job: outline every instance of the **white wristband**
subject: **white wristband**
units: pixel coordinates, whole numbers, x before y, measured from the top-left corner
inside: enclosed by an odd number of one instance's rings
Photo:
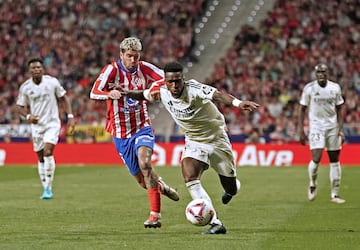
[[[31,114],[27,114],[26,116],[26,120],[30,120]]]
[[[232,105],[236,107],[239,107],[242,102],[242,101],[236,98],[235,97],[232,101]]]
[[[150,101],[151,97],[150,99],[150,90],[149,89],[145,89],[143,92],[143,95],[146,100]]]
[[[74,118],[74,115],[72,114],[67,114],[67,118],[70,119]]]

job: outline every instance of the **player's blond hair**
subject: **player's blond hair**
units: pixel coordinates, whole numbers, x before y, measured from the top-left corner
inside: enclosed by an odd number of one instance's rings
[[[140,39],[139,39],[135,37],[127,37],[129,38],[125,38],[120,44],[120,49],[123,53],[124,52],[128,50],[141,51],[142,49],[142,45]]]

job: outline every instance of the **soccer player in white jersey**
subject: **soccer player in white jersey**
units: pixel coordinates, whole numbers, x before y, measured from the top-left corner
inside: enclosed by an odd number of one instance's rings
[[[328,80],[327,75],[328,67],[322,63],[315,66],[316,80],[310,82],[304,86],[300,101],[300,106],[298,126],[301,144],[305,145],[307,137],[313,159],[309,162],[308,171],[310,181],[308,189],[308,198],[311,202],[315,199],[317,192],[317,183],[318,169],[324,147],[326,148],[330,163],[331,201],[335,203],[345,203],[344,199],[340,198],[339,192],[341,177],[341,166],[339,160],[339,155],[341,150],[341,146],[345,138],[342,131],[343,125],[342,106],[344,102],[339,84]],[[309,109],[308,113],[309,125],[309,133],[306,138],[304,127],[305,114],[308,107]]]
[[[48,75],[44,75],[44,68],[42,59],[35,58],[28,61],[28,66],[31,77],[24,82],[20,87],[17,102],[18,111],[31,125],[31,132],[34,150],[38,158],[38,172],[44,189],[41,199],[53,199],[52,185],[55,171],[55,162],[53,154],[54,148],[58,141],[61,126],[61,122],[59,116],[58,105],[63,103],[67,114],[67,125],[69,129],[69,133],[73,133],[75,123],[69,98],[66,96],[66,92],[58,80],[54,77]]]
[[[240,188],[240,182],[236,177],[236,167],[232,152],[232,147],[226,132],[226,127],[224,118],[216,106],[212,101],[220,102],[228,105],[232,105],[242,110],[247,110],[251,111],[255,109],[260,105],[251,101],[242,101],[228,94],[220,92],[215,88],[211,86],[203,84],[193,79],[185,81],[183,73],[183,66],[179,63],[174,62],[164,65],[165,78],[161,81],[154,83],[150,89],[141,92],[131,91],[123,91],[122,94],[130,96],[134,98],[144,98],[150,100],[160,100],[164,105],[175,121],[185,131],[185,145],[182,155],[181,164],[184,181],[192,198],[195,199],[201,198],[209,200],[211,204],[211,199],[201,184],[200,180],[204,171],[211,167],[218,173],[221,183],[224,189],[222,196],[222,203],[227,204],[238,191]],[[210,223],[210,228],[202,233],[206,234],[226,234],[226,228],[215,214]]]

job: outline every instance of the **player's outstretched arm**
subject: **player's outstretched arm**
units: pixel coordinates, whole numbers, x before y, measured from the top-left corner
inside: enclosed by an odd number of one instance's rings
[[[237,107],[242,110],[248,111],[252,111],[257,109],[260,105],[258,103],[251,101],[242,101],[233,96],[229,94],[218,91],[216,91],[213,95],[213,99],[214,101],[223,103],[227,105],[231,105],[235,107]]]
[[[144,96],[143,95],[143,90],[127,90],[118,85],[116,85],[113,83],[109,83],[109,87],[110,91],[108,95],[108,99],[119,99],[123,96],[127,96],[133,99],[138,100],[145,100]]]
[[[257,109],[260,105],[258,103],[251,101],[242,101],[240,102],[238,107],[243,110],[249,111],[253,111]],[[237,106],[235,100],[239,100],[238,99],[234,99],[233,103],[232,103],[234,106]],[[235,105],[234,104],[235,102]]]
[[[127,96],[134,99],[139,100],[158,101],[160,100],[160,87],[158,83],[153,83],[149,89],[143,90],[126,90],[117,85],[116,89],[124,96]]]

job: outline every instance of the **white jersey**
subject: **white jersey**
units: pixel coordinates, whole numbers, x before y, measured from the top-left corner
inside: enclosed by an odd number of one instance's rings
[[[22,106],[30,106],[31,115],[39,116],[38,126],[41,126],[51,124],[58,124],[60,127],[60,122],[58,109],[57,98],[64,96],[66,92],[65,90],[57,79],[51,76],[47,75],[43,75],[42,80],[40,84],[35,84],[31,78],[25,81],[20,87],[17,102],[16,104]]]
[[[344,104],[344,99],[342,98],[340,86],[336,83],[332,82],[328,80],[325,87],[321,87],[317,82],[317,79],[305,85],[300,100],[300,104],[309,107],[309,122],[310,126],[318,126],[326,129],[329,128],[333,128],[338,126],[337,119],[336,110],[336,106]]]
[[[184,130],[186,138],[194,141],[203,143],[214,142],[214,139],[225,134],[225,119],[218,109],[215,104],[211,101],[216,88],[201,83],[193,79],[186,81],[182,95],[177,99],[173,98],[170,92],[165,85],[161,85],[160,90],[161,100],[165,107],[179,126]]]

